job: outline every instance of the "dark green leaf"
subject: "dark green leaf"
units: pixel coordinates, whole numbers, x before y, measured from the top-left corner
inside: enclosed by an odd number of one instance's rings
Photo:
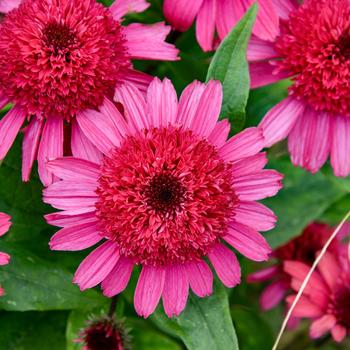
[[[246,57],[246,52],[248,43],[257,13],[257,6],[255,3],[247,12],[240,22],[234,27],[230,33],[224,40],[216,52],[210,65],[207,76],[207,80],[214,79],[220,80],[223,85],[224,97],[221,116],[229,119],[232,124],[232,128],[234,132],[238,132],[243,128],[245,120],[245,110],[249,94],[250,84],[248,64]]]
[[[201,350],[205,349],[216,350],[221,350],[226,349],[235,350],[239,349],[237,339],[230,314],[228,300],[225,288],[219,283],[215,283],[215,293],[211,296],[203,299],[190,295],[186,308],[179,317],[168,319],[162,310],[158,308],[152,319],[159,327],[170,334],[175,335],[182,339],[186,346],[190,350]]]

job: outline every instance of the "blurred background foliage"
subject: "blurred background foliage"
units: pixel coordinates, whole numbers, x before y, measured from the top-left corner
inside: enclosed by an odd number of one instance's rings
[[[9,234],[0,241],[0,251],[9,252],[12,256],[11,264],[0,270],[0,283],[5,287],[6,296],[0,299],[0,350],[78,350],[82,347],[74,342],[85,322],[92,315],[99,315],[108,309],[109,301],[102,296],[98,288],[82,293],[71,281],[74,271],[87,252],[51,252],[48,248],[48,240],[56,230],[45,223],[43,216],[52,209],[41,202],[42,187],[35,173],[29,183],[22,183],[20,176],[21,139],[17,139],[15,145],[0,166],[0,210],[12,215],[14,224]],[[243,268],[242,284],[232,290],[227,290],[219,284],[215,284],[215,293],[212,297],[200,300],[191,295],[186,309],[180,317],[170,320],[165,317],[161,305],[153,316],[146,320],[136,317],[132,303],[137,274],[134,270],[132,281],[118,300],[117,316],[125,319],[126,326],[130,329],[133,348],[139,350],[178,350],[182,349],[215,350],[238,349],[236,331],[240,350],[270,350],[284,315],[283,306],[267,313],[259,309],[258,300],[262,286],[245,284],[246,274],[255,270],[259,266],[239,257]],[[335,179],[328,165],[320,173],[313,175],[291,165],[286,149],[286,145],[282,143],[269,150],[270,163],[268,167],[276,169],[285,174],[284,189],[275,197],[264,201],[280,218],[275,229],[265,235],[273,247],[283,244],[300,234],[303,228],[316,219],[336,226],[350,206],[350,179]],[[171,33],[168,39],[180,49],[181,60],[177,62],[135,62],[135,67],[152,75],[171,78],[179,94],[184,87],[196,79],[205,82],[212,54],[203,53],[195,39],[195,30],[193,28],[184,34]],[[229,119],[242,125],[232,125],[232,130],[236,131],[244,127],[257,125],[266,111],[286,96],[289,81],[279,83],[250,92],[245,115],[234,115]],[[349,340],[341,345],[335,345],[328,337],[315,342],[309,340],[307,323],[303,323],[297,330],[285,334],[280,350],[350,349]],[[125,21],[151,23],[163,20],[161,0],[151,0],[152,5],[145,13],[130,15]],[[248,72],[241,67],[238,73],[245,77]],[[238,89],[233,82],[227,89]],[[103,4],[108,5],[113,1],[105,0]]]

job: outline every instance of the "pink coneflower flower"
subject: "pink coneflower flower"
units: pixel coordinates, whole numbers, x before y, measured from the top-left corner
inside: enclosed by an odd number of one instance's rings
[[[135,71],[131,59],[148,59],[177,60],[177,51],[173,45],[167,44],[164,40],[170,29],[161,22],[153,25],[133,24],[121,26],[122,17],[129,11],[142,11],[149,5],[143,0],[118,0],[108,9],[94,0],[24,0],[18,8],[10,12],[0,24],[0,108],[9,102],[16,104],[0,122],[0,159],[4,158],[23,124],[28,121],[24,133],[22,178],[27,182],[34,159],[38,159],[39,175],[44,184],[52,183],[52,176],[45,167],[47,160],[58,157],[71,153],[75,156],[93,160],[100,156],[96,148],[89,142],[76,121],[76,115],[87,109],[97,109],[105,98],[112,99],[116,88],[127,81],[140,86],[145,90],[151,79],[148,75]]]
[[[80,339],[77,340],[77,343],[83,343],[83,350],[126,350],[130,349],[129,339],[122,325],[117,323],[113,320],[109,318],[104,318],[102,319],[96,320],[89,322],[88,327],[81,331],[80,335]]]
[[[2,213],[0,213],[0,237],[4,235],[9,229],[11,225],[10,219],[12,218],[6,214]],[[10,260],[10,256],[8,254],[1,252],[0,253],[0,266],[6,265],[8,264]],[[4,289],[0,287],[0,296],[4,295]]]
[[[303,262],[311,267],[317,256],[317,252],[321,250],[334,230],[326,224],[318,223],[312,223],[306,227],[302,234],[285,245],[277,249],[271,254],[276,260],[274,265],[251,274],[247,277],[249,282],[260,282],[271,281],[271,283],[263,292],[260,298],[260,305],[263,310],[270,310],[280,303],[285,297],[287,292],[291,290],[291,281],[290,277],[283,269],[283,263],[288,260]],[[346,246],[341,244],[340,240],[336,239],[331,245],[329,249],[332,253],[342,255],[346,254]]]
[[[328,251],[322,258],[317,270],[313,274],[293,313],[294,317],[304,318],[308,318],[312,320],[310,331],[311,338],[318,338],[330,331],[333,338],[336,342],[341,342],[350,331],[350,268],[348,259],[340,261],[337,256]],[[284,269],[291,277],[291,284],[295,292],[299,290],[303,281],[309,271],[310,267],[301,262],[291,261],[287,261],[284,265]],[[295,296],[291,296],[286,300],[291,304],[294,300]]]
[[[82,250],[104,241],[81,263],[73,280],[84,290],[102,283],[103,294],[110,297],[122,292],[127,285],[134,265],[141,265],[142,269],[136,289],[134,302],[137,314],[147,317],[153,312],[161,297],[167,316],[177,315],[185,308],[189,287],[201,298],[212,293],[213,274],[203,258],[208,258],[224,285],[232,288],[240,282],[240,266],[234,253],[225,244],[231,245],[248,258],[257,261],[267,260],[271,249],[259,231],[271,230],[277,220],[270,210],[256,201],[276,194],[281,187],[281,175],[273,170],[262,170],[267,162],[266,154],[259,153],[264,144],[259,128],[249,128],[227,141],[230,126],[227,121],[218,122],[222,99],[221,83],[212,81],[207,85],[195,81],[187,87],[178,102],[174,88],[169,80],[161,82],[156,78],[149,87],[146,100],[141,93],[130,85],[122,85],[117,99],[124,105],[125,119],[112,104],[106,102],[100,112],[90,111],[77,117],[77,121],[90,140],[105,156],[99,161],[93,162],[75,158],[64,158],[49,162],[48,167],[61,180],[49,186],[44,192],[44,201],[64,211],[46,216],[48,223],[64,228],[51,238],[50,247],[55,250]],[[105,128],[100,128],[100,119],[104,120]]]
[[[350,87],[349,83],[350,75],[349,45],[350,41],[350,4],[348,0],[306,0],[301,5],[289,6],[291,1],[281,0],[281,6],[285,6],[281,23],[281,33],[274,42],[264,41],[256,37],[252,39],[247,56],[251,62],[251,73],[252,87],[257,87],[272,83],[291,76],[293,84],[289,89],[289,97],[270,110],[264,118],[260,126],[263,130],[267,147],[287,137],[289,150],[293,164],[300,166],[313,173],[318,171],[326,161],[329,155],[336,176],[346,176],[350,174],[350,101],[348,97],[350,92]]]
[[[166,18],[173,27],[180,31],[187,31],[196,18],[196,35],[198,42],[204,51],[210,51],[214,49],[220,41],[224,39],[238,21],[255,1],[253,0],[164,0],[164,13]],[[270,40],[274,40],[279,33],[279,18],[275,8],[280,6],[278,0],[258,0],[259,7],[259,11],[256,22],[253,30],[254,34],[263,39]]]
[[[7,13],[18,6],[20,4],[21,0],[0,0],[0,13]]]

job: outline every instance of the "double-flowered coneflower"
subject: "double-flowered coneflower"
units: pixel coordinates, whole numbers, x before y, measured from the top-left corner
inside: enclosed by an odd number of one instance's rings
[[[0,23],[0,108],[10,102],[15,105],[0,122],[0,160],[5,157],[20,129],[24,126],[22,178],[28,180],[33,161],[38,160],[39,174],[43,183],[47,185],[52,182],[53,178],[46,168],[46,161],[69,153],[84,159],[94,160],[99,157],[99,152],[83,132],[77,116],[100,107],[106,99],[112,100],[115,92],[125,82],[130,82],[145,90],[151,80],[149,76],[133,69],[132,59],[177,60],[177,51],[174,46],[164,41],[170,29],[162,23],[151,25],[135,24],[121,25],[122,18],[129,11],[141,12],[149,6],[145,0],[118,0],[109,9],[93,0],[23,0],[19,7],[9,12]]]
[[[208,51],[213,50],[221,40],[223,40],[246,11],[255,1],[253,0],[164,0],[164,12],[165,16],[171,25],[176,29],[180,31],[187,31],[196,18],[196,36],[199,43],[203,50]],[[258,0],[259,7],[259,11],[255,25],[253,30],[254,34],[263,39],[270,40],[274,40],[279,31],[279,17],[275,10],[275,4],[280,8],[279,0]]]
[[[222,99],[221,83],[212,81],[206,85],[195,81],[186,88],[178,102],[174,88],[169,80],[160,81],[156,78],[149,87],[146,97],[130,84],[123,84],[115,99],[124,105],[123,116],[114,105],[106,100],[99,111],[89,111],[76,117],[87,139],[103,154],[102,158],[89,161],[73,157],[61,158],[48,163],[49,170],[60,180],[50,185],[44,192],[44,201],[63,211],[46,216],[49,223],[63,228],[52,237],[50,245],[53,250],[81,250],[101,243],[80,265],[73,280],[83,290],[101,284],[105,296],[114,296],[126,288],[135,264],[142,267],[136,288],[134,302],[137,313],[145,317],[150,316],[162,297],[165,311],[169,316],[177,315],[184,309],[190,287],[197,296],[203,297],[212,293],[213,275],[207,261],[211,263],[223,284],[232,288],[240,282],[240,265],[230,245],[250,259],[257,261],[267,260],[271,249],[260,232],[273,228],[276,219],[271,210],[256,201],[276,194],[281,187],[282,176],[274,170],[264,170],[267,160],[266,155],[260,152],[265,144],[259,128],[249,128],[227,140],[230,127],[226,120],[218,122]]]
[[[311,267],[317,256],[317,253],[322,249],[333,232],[333,228],[325,224],[316,222],[307,226],[304,230],[301,235],[295,238],[286,244],[274,250],[271,255],[275,260],[275,264],[251,274],[247,277],[249,282],[264,282],[269,281],[271,282],[265,289],[261,295],[260,301],[261,309],[268,310],[280,303],[291,290],[291,280],[289,275],[284,271],[283,266],[284,262],[291,260],[305,263]],[[346,255],[346,246],[340,243],[340,239],[336,239],[329,248],[332,253],[342,255]],[[342,236],[338,235],[339,238]]]
[[[336,176],[346,176],[350,174],[350,21],[350,4],[348,0],[306,0],[299,5],[296,1],[280,0],[280,33],[275,41],[265,41],[255,37],[251,41],[248,54],[250,62],[252,87],[259,87],[288,77],[292,79],[288,97],[268,112],[261,124],[267,147],[287,137],[289,150],[293,163],[303,167],[312,172],[317,172],[329,157]]]
[[[336,342],[341,342],[350,332],[350,266],[349,259],[343,259],[338,255],[327,252],[322,258],[316,271],[314,272],[293,313],[293,317],[303,318],[307,318],[311,320],[310,336],[313,338],[318,338],[329,332]],[[310,267],[302,262],[288,261],[284,265],[285,272],[290,275],[292,288],[297,292],[300,288],[309,271]],[[290,304],[294,301],[295,296],[292,295],[287,299]]]
[[[11,225],[10,219],[12,219],[7,214],[1,213],[0,214],[0,237],[4,235],[9,229]],[[6,265],[8,264],[10,260],[10,256],[8,254],[1,252],[0,253],[0,266]],[[3,287],[2,289],[0,286],[0,295],[1,297],[4,293]]]

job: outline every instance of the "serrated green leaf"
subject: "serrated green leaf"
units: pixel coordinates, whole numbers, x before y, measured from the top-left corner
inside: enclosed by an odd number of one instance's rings
[[[205,349],[216,350],[228,349],[233,350],[239,350],[238,343],[229,310],[229,304],[225,288],[219,283],[215,283],[215,291],[212,296],[205,298],[200,298],[190,295],[185,309],[179,316],[172,319],[168,319],[159,307],[151,319],[163,330],[182,339],[186,346],[190,350],[201,350]]]
[[[223,86],[224,97],[221,114],[222,118],[229,118],[232,125],[232,129],[234,133],[238,132],[244,127],[245,119],[245,110],[248,99],[250,87],[250,82],[248,64],[246,54],[248,44],[258,9],[256,4],[254,4],[223,41],[214,56],[210,65],[207,76],[207,81],[211,79],[220,80]]]

